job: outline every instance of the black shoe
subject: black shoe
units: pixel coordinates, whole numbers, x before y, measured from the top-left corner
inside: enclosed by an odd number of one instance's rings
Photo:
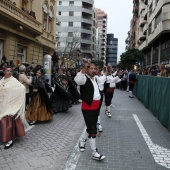
[[[29,122],[29,125],[35,125],[36,123],[36,121],[31,121],[33,122]]]
[[[12,140],[12,143],[9,143],[9,142],[5,145],[4,149],[8,149],[12,147],[14,142]]]
[[[130,96],[129,96],[129,98],[135,98]]]

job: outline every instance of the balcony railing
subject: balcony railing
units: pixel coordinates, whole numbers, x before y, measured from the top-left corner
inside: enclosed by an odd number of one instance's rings
[[[32,27],[30,28],[34,30],[38,33],[41,34],[42,32],[42,24],[37,21],[31,16],[26,13],[22,10],[18,8],[13,4],[6,0],[0,0],[0,13],[6,17],[8,17],[12,19],[10,20],[14,20],[21,24],[28,26],[26,27]]]

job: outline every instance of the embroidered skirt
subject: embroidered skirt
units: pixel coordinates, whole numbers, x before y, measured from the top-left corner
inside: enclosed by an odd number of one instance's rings
[[[40,93],[37,93],[32,99],[28,107],[28,109],[26,115],[26,119],[29,121],[48,121],[52,119],[53,117],[53,116],[52,112],[48,111],[46,104],[41,98],[41,97]]]

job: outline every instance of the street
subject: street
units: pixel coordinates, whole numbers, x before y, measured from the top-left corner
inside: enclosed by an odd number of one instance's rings
[[[36,124],[34,128],[27,132],[25,137],[16,140],[13,147],[5,151],[1,145],[0,152],[0,170],[49,170],[47,169],[54,170],[74,170],[72,169],[81,170],[162,170],[170,168],[170,143],[170,132],[164,127],[160,123],[152,114],[149,110],[147,110],[136,98],[130,99],[127,92],[116,89],[112,103],[116,106],[111,108],[112,118],[108,118],[104,113],[105,110],[104,101],[101,110],[101,121],[103,128],[103,132],[100,137],[97,138],[97,146],[100,152],[106,156],[106,159],[102,162],[96,161],[91,159],[91,151],[88,141],[86,144],[86,148],[85,152],[81,153],[76,149],[76,145],[80,137],[84,131],[85,126],[80,107],[82,104],[75,105],[65,113],[56,114],[51,122]],[[159,151],[161,147],[164,147],[163,151]]]

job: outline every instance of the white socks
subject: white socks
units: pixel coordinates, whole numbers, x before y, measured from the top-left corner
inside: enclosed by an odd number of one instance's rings
[[[98,124],[102,123],[100,121],[100,116],[99,114],[97,124]]]
[[[129,96],[132,97],[133,97],[132,91],[129,91]]]
[[[96,153],[96,138],[89,138],[90,147],[91,147],[93,155]]]
[[[110,106],[107,106],[107,111],[110,112],[111,108],[110,110]]]

